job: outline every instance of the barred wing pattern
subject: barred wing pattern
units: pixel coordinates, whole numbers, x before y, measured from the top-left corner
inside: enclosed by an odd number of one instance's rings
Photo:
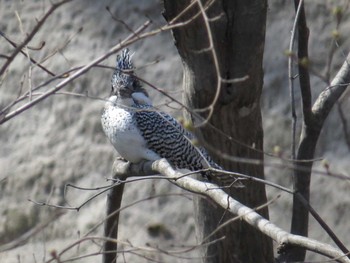
[[[153,107],[142,105],[135,105],[137,109],[135,111],[134,115],[138,127],[149,148],[163,158],[166,158],[175,168],[183,168],[195,171],[210,167],[221,169],[221,167],[214,162],[203,147],[196,147],[192,142],[194,135],[183,128],[177,120],[168,114],[159,111],[155,111]],[[202,174],[209,177],[207,173]]]

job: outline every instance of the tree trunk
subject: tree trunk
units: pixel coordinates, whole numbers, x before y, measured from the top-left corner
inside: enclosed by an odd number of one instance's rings
[[[267,1],[247,0],[243,1],[223,0],[221,1],[202,1],[208,20],[201,14],[186,24],[173,30],[176,45],[182,59],[184,68],[183,86],[184,90],[184,103],[193,110],[206,108],[211,105],[218,89],[218,80],[217,67],[222,78],[228,80],[249,76],[246,81],[235,83],[220,81],[220,94],[215,104],[209,123],[226,135],[224,135],[207,125],[200,129],[203,140],[215,149],[234,157],[263,160],[263,133],[260,106],[260,99],[263,82],[263,72],[262,65],[264,46]],[[252,262],[273,262],[273,252],[271,240],[245,223],[238,220],[230,224],[209,239],[205,243],[224,237],[224,239],[202,247],[201,254],[204,262]],[[222,209],[217,207],[206,200],[200,198],[195,201],[198,241],[202,241],[222,223],[231,217]],[[251,182],[244,182],[246,188],[240,189],[231,187],[225,189],[229,194],[246,205],[253,207],[266,203],[266,194],[264,185]],[[179,17],[172,21],[177,16],[190,4],[190,0],[164,0],[165,9],[164,16],[170,24],[189,20],[201,11],[197,2]],[[226,169],[258,177],[264,178],[263,165],[254,165],[242,162],[235,162],[225,159],[221,156],[212,154],[213,158]],[[264,217],[268,219],[268,208],[259,211]],[[215,66],[215,60],[212,51],[216,52],[218,67]],[[213,42],[213,49],[210,51],[210,38]],[[228,185],[228,181],[216,183]],[[210,35],[206,24],[206,20],[210,28]],[[201,115],[206,118],[208,114]]]

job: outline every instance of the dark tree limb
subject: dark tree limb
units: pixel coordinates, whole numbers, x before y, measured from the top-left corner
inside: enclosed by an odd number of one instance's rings
[[[308,126],[312,118],[312,114],[311,105],[312,103],[310,79],[309,72],[307,65],[309,59],[308,54],[308,46],[309,30],[307,26],[303,0],[295,0],[294,3],[297,16],[295,19],[297,20],[298,42],[298,60],[299,82],[301,92],[302,100],[303,123],[303,127],[307,124]],[[302,203],[301,198],[307,203],[309,203],[310,187],[310,176],[301,178],[301,172],[296,169],[294,171],[294,188],[295,194],[293,198],[293,209],[291,227],[291,233],[301,235],[307,237],[308,233],[309,209]],[[296,160],[303,160],[314,159],[306,156],[314,156],[314,150],[316,146],[317,139],[314,146],[307,145],[305,148],[304,144],[300,143],[297,153]],[[297,247],[292,249],[282,256],[285,256],[284,260],[289,260],[304,261],[306,252],[303,248]],[[311,173],[312,163],[303,164],[307,170],[303,174]],[[295,131],[295,125],[292,132],[294,137]],[[279,260],[283,260],[281,256]],[[297,162],[296,165],[300,165]]]
[[[118,184],[111,189],[107,195],[106,208],[106,214],[107,218],[104,225],[104,235],[107,239],[104,243],[103,263],[115,263],[117,256],[117,243],[110,240],[111,239],[117,240],[118,238],[119,211],[121,207],[122,198],[124,189],[124,184]],[[119,174],[114,170],[115,165],[113,165],[113,178],[117,179],[124,180],[130,175],[126,170],[123,176]]]
[[[106,220],[104,226],[104,236],[107,238],[104,244],[103,259],[102,263],[115,263],[117,258],[117,244],[116,240],[118,239],[119,212],[121,207],[122,198],[124,189],[124,184],[117,182],[115,186],[109,192],[107,196],[106,207]],[[119,159],[115,159],[112,170],[114,179],[122,181],[126,180],[128,177],[132,176],[143,175],[141,174],[151,175],[155,173],[150,165],[144,165],[147,163],[141,163],[137,165],[132,165],[128,162],[123,161]]]
[[[296,157],[296,168],[294,171],[294,188],[295,194],[293,198],[293,212],[291,228],[291,233],[306,236],[308,235],[309,210],[301,200],[301,198],[309,204],[310,198],[310,192],[311,174],[313,162],[305,162],[305,160],[310,160],[314,159],[315,150],[320,133],[326,119],[329,113],[337,101],[344,92],[350,81],[350,69],[349,62],[350,56],[348,56],[342,67],[331,83],[318,97],[313,106],[312,104],[310,80],[308,67],[308,40],[309,32],[307,27],[304,7],[302,5],[298,25],[298,51],[299,79],[302,98],[303,120],[302,130]],[[286,261],[304,261],[306,250],[299,247],[290,249],[284,256]],[[327,226],[325,229],[336,244],[341,248],[344,253],[348,253],[347,249]],[[300,0],[295,0],[295,7],[298,7]]]
[[[292,30],[291,32],[291,36],[289,45],[289,49],[288,68],[288,78],[290,94],[291,108],[292,125],[291,140],[291,158],[295,160],[296,134],[296,130],[297,118],[295,106],[295,90],[294,83],[295,75],[293,71],[293,54],[294,48],[295,38],[297,34],[297,30],[299,20],[302,15],[303,11],[304,11],[303,0],[299,1],[294,1],[295,3],[295,17]]]
[[[298,59],[299,81],[302,98],[302,106],[303,118],[302,131],[297,152],[294,174],[294,189],[295,193],[293,197],[293,210],[291,228],[291,233],[304,236],[308,236],[308,230],[309,212],[317,215],[315,218],[344,253],[349,253],[346,248],[324,221],[320,218],[314,210],[310,210],[309,202],[310,198],[310,193],[311,173],[313,162],[305,162],[305,160],[310,160],[314,159],[315,148],[324,122],[329,112],[338,98],[344,92],[345,88],[341,91],[338,88],[337,96],[332,96],[337,98],[330,103],[326,107],[320,106],[319,100],[323,100],[326,95],[324,94],[328,89],[321,93],[313,107],[312,106],[311,88],[309,70],[308,46],[309,30],[307,26],[303,0],[295,0],[294,3],[297,16],[296,19],[298,27]],[[305,249],[298,247],[290,247],[279,258],[280,261],[303,261],[305,258]],[[336,76],[333,84],[339,83],[340,85],[345,84],[335,80],[339,78]]]
[[[309,30],[307,26],[304,4],[299,0],[294,1],[296,11],[299,4],[301,4],[300,8],[300,12],[298,20],[298,67],[299,79],[300,87],[302,95],[302,103],[303,117],[305,122],[308,123],[310,122],[311,114],[312,101],[310,80],[310,76],[308,68],[309,61],[308,50]]]

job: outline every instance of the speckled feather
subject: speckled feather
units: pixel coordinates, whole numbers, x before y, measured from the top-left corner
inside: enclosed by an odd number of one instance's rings
[[[183,128],[177,120],[168,114],[163,112],[158,111],[152,106],[147,94],[140,84],[137,78],[132,74],[134,70],[129,50],[125,49],[117,59],[117,67],[112,79],[112,91],[114,95],[110,97],[106,103],[101,119],[103,129],[109,139],[120,155],[129,161],[136,163],[142,160],[155,160],[161,158],[166,158],[174,167],[188,169],[192,171],[196,171],[210,167],[221,169],[210,157],[204,148],[193,145],[192,140],[195,138],[193,134]],[[208,176],[207,172],[202,175]],[[124,73],[127,69],[128,74]]]
[[[156,111],[151,107],[147,106],[140,106],[136,105],[137,110],[134,114],[139,129],[149,148],[155,152],[161,157],[167,159],[171,164],[177,168],[185,168],[192,171],[199,170],[210,167],[221,169],[210,157],[203,147],[196,147],[192,142],[195,138],[193,134],[184,129],[179,122],[167,113]]]

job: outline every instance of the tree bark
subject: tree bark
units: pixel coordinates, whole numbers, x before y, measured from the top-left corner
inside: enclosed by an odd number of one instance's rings
[[[350,67],[349,63],[350,59],[350,53],[349,53],[344,63],[332,81],[330,86],[324,89],[324,91],[319,95],[311,109],[311,111],[308,118],[304,118],[297,157],[297,161],[310,160],[314,159],[314,155],[318,139],[326,119],[328,115],[334,106],[346,89],[350,80]],[[300,194],[308,203],[310,200],[310,192],[311,174],[313,162],[296,162],[297,167],[294,171],[294,189],[295,193],[293,197],[293,213],[291,229],[291,233],[306,236],[308,235],[308,230],[309,212],[307,207],[301,203],[297,195],[295,194]],[[287,261],[303,261],[306,253],[304,248],[294,247],[284,257]],[[332,239],[345,253],[349,253],[347,249],[340,241]]]
[[[119,213],[121,206],[124,188],[124,184],[120,184],[110,189],[107,195],[106,206],[106,220],[104,226],[104,237],[107,238],[104,243],[102,263],[117,263],[117,251],[118,245],[116,241],[114,241],[118,239]],[[114,163],[112,168],[113,174],[113,178],[121,180],[125,180],[130,175],[130,171],[128,171],[124,174],[118,174],[118,170],[115,169],[119,160],[117,158]],[[128,164],[123,165],[128,167]],[[109,239],[115,239],[113,241]]]
[[[200,4],[197,2],[177,17],[192,2],[188,0],[175,1],[164,0],[165,9],[164,16],[170,24],[176,22],[191,21],[173,30],[176,45],[183,62],[184,71],[183,84],[185,105],[194,110],[214,106],[209,123],[216,128],[212,129],[209,124],[200,129],[201,137],[205,143],[225,154],[235,157],[263,160],[263,133],[260,106],[260,98],[263,81],[263,72],[262,65],[264,45],[267,2],[250,0],[242,1],[225,0],[221,1],[201,1],[206,15],[200,14]],[[207,241],[212,241],[225,236],[224,240],[202,247],[201,255],[204,262],[273,262],[273,253],[271,239],[260,233],[244,222],[240,221],[228,225]],[[200,243],[221,224],[231,217],[225,210],[209,203],[203,199],[197,199],[195,204],[198,238]],[[267,202],[265,187],[254,182],[245,182],[245,188],[241,189],[231,187],[224,189],[227,193],[249,207],[256,207]],[[212,156],[216,161],[226,169],[258,177],[264,178],[263,165],[254,165],[242,162],[233,162],[218,156]],[[248,80],[236,83],[221,81],[219,77],[228,80],[249,76]],[[211,104],[219,87],[220,93],[215,105]],[[259,211],[264,217],[268,219],[268,208]],[[226,181],[217,183],[225,186],[230,182]],[[211,39],[213,44],[213,49],[209,49]],[[216,129],[220,130],[227,136],[222,135]],[[204,118],[209,116],[204,114]]]
[[[327,87],[318,97],[314,105],[312,105],[312,100],[309,68],[305,64],[299,63],[298,66],[299,80],[302,99],[303,120],[302,127],[295,165],[294,174],[294,186],[293,209],[291,227],[291,233],[307,237],[308,236],[309,208],[304,204],[310,202],[310,192],[311,176],[313,161],[305,162],[305,160],[313,160],[318,139],[325,121],[330,111],[336,102],[344,92],[349,82],[350,74],[348,61],[350,56],[348,56],[342,67],[337,74],[331,83],[331,87]],[[300,7],[300,11],[298,19],[298,61],[309,60],[308,51],[309,30],[307,26],[304,4],[301,0],[294,0],[295,9],[297,14],[298,7]],[[304,261],[306,254],[306,249],[296,246],[291,248],[278,258],[281,262]],[[347,249],[326,224],[322,226],[332,239],[345,254],[349,252]]]

